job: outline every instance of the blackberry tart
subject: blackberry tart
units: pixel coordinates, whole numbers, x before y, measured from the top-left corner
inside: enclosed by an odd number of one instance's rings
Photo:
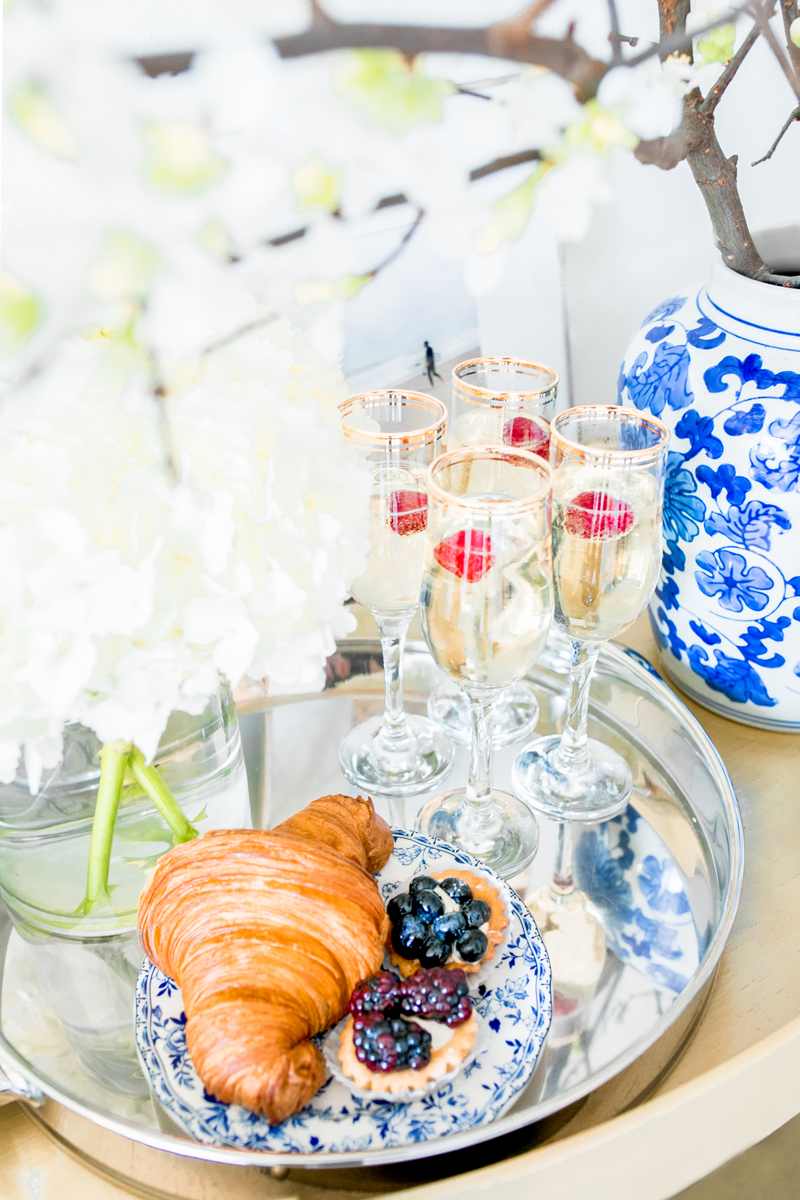
[[[423,968],[459,969],[469,974],[476,974],[482,965],[494,957],[495,947],[502,942],[508,922],[500,892],[487,879],[471,871],[460,868],[413,877],[405,891],[396,894],[388,901],[387,912],[392,923],[388,943],[391,964],[407,979]]]
[[[337,1079],[358,1095],[406,1103],[431,1093],[455,1076],[472,1053],[478,1028],[464,973],[436,968],[419,970],[414,976],[403,978],[385,970],[361,984],[354,990],[349,1005],[350,1017],[330,1035],[324,1051],[327,1064]]]

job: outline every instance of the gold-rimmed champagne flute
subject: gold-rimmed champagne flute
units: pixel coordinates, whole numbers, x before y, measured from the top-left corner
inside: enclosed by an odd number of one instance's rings
[[[452,450],[462,446],[497,445],[525,450],[547,459],[549,454],[549,428],[555,409],[559,376],[550,366],[531,360],[511,357],[481,357],[459,363],[452,370],[448,449]],[[539,706],[534,689],[522,679],[500,692],[495,708],[493,742],[498,746],[521,740],[532,733],[538,720]],[[428,715],[441,722],[451,737],[462,745],[470,745],[471,729],[469,706],[466,696],[457,685],[447,682],[435,689],[428,699]]]
[[[513,877],[532,861],[538,845],[538,827],[530,808],[516,798],[491,786],[493,709],[499,692],[532,668],[548,635],[553,607],[550,525],[551,470],[545,460],[525,451],[486,446],[458,448],[434,462],[428,472],[429,507],[420,618],[423,635],[437,665],[469,698],[472,728],[472,746],[468,785],[430,800],[419,812],[415,828],[467,850],[507,877]]]
[[[441,726],[429,718],[405,713],[403,703],[403,653],[408,627],[418,609],[423,570],[425,534],[428,517],[426,469],[443,452],[447,415],[444,404],[433,396],[402,390],[386,390],[358,394],[339,405],[345,438],[364,456],[371,473],[370,524],[370,548],[365,572],[352,583],[352,596],[375,616],[382,645],[385,681],[385,704],[383,716],[370,718],[354,726],[341,743],[339,755],[343,774],[356,787],[381,796],[402,798],[434,787],[444,779],[452,767],[454,748]]]
[[[646,608],[659,575],[662,547],[662,509],[669,430],[658,418],[623,407],[578,407],[559,414],[551,426],[551,465],[553,469],[553,562],[556,623],[570,639],[572,650],[568,709],[563,733],[537,739],[520,753],[513,766],[514,791],[540,813],[559,821],[557,857],[552,882],[527,898],[543,936],[554,934],[560,947],[558,969],[554,969],[554,991],[565,993],[572,1003],[586,1004],[602,968],[606,946],[600,922],[586,896],[573,886],[573,823],[608,820],[626,807],[634,782],[626,759],[602,742],[587,736],[588,704],[592,674],[602,644],[626,631]],[[573,993],[575,980],[593,981],[582,996]]]

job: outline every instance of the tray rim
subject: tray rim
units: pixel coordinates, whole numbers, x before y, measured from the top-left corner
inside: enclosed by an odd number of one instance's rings
[[[701,748],[730,818],[732,837],[729,887],[723,898],[721,918],[698,969],[690,983],[658,1021],[619,1056],[592,1077],[590,1087],[579,1084],[568,1091],[516,1114],[509,1114],[479,1130],[466,1131],[434,1142],[415,1142],[405,1146],[356,1152],[322,1152],[312,1154],[243,1150],[200,1143],[107,1114],[78,1099],[35,1069],[7,1040],[0,1029],[0,1071],[7,1064],[51,1100],[108,1131],[151,1148],[183,1157],[239,1166],[284,1166],[311,1169],[376,1166],[448,1153],[508,1134],[537,1122],[589,1095],[626,1069],[658,1041],[712,980],[732,927],[740,902],[744,871],[744,833],[735,789],[720,755],[706,731],[647,658],[631,648],[610,641],[602,649],[599,658],[633,673],[683,725]],[[241,716],[286,704],[325,698],[326,691],[286,695],[249,697],[236,709]],[[381,651],[378,637],[358,636],[337,640],[337,649]],[[428,653],[424,642],[409,639],[405,649]]]

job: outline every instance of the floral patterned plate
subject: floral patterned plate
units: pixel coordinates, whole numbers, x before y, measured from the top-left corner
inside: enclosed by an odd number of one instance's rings
[[[219,1103],[205,1091],[185,1048],[185,1013],[178,986],[145,958],[137,981],[135,1027],[138,1054],[155,1097],[178,1126],[198,1141],[251,1149],[301,1153],[368,1150],[440,1138],[489,1123],[504,1113],[530,1078],[550,1025],[552,1008],[550,965],[542,939],[526,907],[499,877],[470,856],[446,844],[415,833],[395,829],[395,852],[377,878],[384,900],[411,874],[465,867],[485,876],[501,891],[510,923],[485,981],[478,986],[475,1005],[489,1032],[484,1047],[457,1078],[426,1098],[404,1105],[353,1097],[343,1085],[330,1078],[309,1105],[276,1127],[241,1106]]]

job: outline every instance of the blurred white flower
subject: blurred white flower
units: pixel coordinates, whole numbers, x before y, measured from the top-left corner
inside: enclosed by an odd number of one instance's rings
[[[655,56],[634,69],[619,66],[608,72],[601,81],[597,95],[598,102],[606,108],[619,111],[622,122],[639,139],[652,139],[669,134],[681,120],[682,110],[679,93],[672,75],[662,71],[660,62]]]
[[[180,482],[170,486],[163,465],[161,416],[137,357],[119,337],[74,338],[59,347],[45,368],[6,398],[0,417],[0,611],[0,780],[12,778],[22,743],[31,743],[32,764],[40,771],[40,738],[58,739],[63,723],[80,719],[106,741],[124,738],[152,755],[171,709],[200,712],[223,672],[234,686],[248,670],[257,676],[278,672],[281,682],[323,683],[324,660],[352,620],[342,608],[352,578],[363,569],[368,481],[341,434],[337,404],[344,396],[342,375],[284,322],[274,321],[213,352],[185,363],[162,385],[171,438],[180,466]]]

